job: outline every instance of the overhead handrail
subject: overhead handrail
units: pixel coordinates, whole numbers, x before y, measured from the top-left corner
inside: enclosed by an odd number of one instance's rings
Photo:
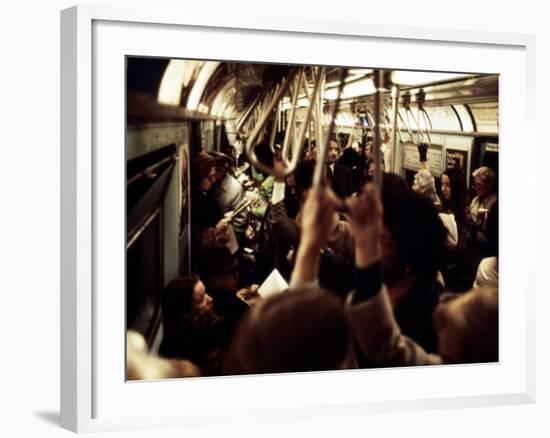
[[[291,137],[294,145],[296,141],[294,132],[295,130],[296,106],[297,102],[303,75],[301,69],[300,72],[296,75],[294,87],[291,87],[291,110],[287,127],[282,148],[282,159],[286,166],[288,166],[291,164],[291,160],[288,155],[289,151],[290,141]]]
[[[431,143],[431,139],[430,132],[432,129],[432,125],[429,116],[424,108],[425,96],[425,92],[421,88],[416,95],[418,108],[418,126],[421,137],[421,141],[424,142],[424,136],[425,134],[428,140],[428,145],[432,144]],[[424,126],[424,131],[422,130],[422,126],[420,126],[420,122],[422,122]]]
[[[258,103],[262,101],[265,97],[271,88],[272,84],[270,84],[259,93],[252,102],[247,109],[239,119],[235,126],[236,126],[236,132],[240,132],[242,128],[248,120],[251,115],[257,107]]]
[[[416,131],[419,132],[419,139],[421,135],[419,127],[418,122],[414,116],[410,107],[411,100],[411,96],[408,90],[403,96],[403,106],[405,110],[405,114],[407,121],[405,122],[408,131],[411,137],[412,144],[418,145],[422,141],[415,141],[412,131],[411,124],[411,118],[416,126]]]
[[[313,109],[313,105],[309,105],[304,123],[300,132],[299,139],[293,152],[291,161],[287,167],[281,171],[263,164],[258,159],[254,149],[255,143],[260,133],[264,128],[269,118],[270,113],[277,104],[289,87],[296,74],[296,70],[292,70],[275,92],[269,104],[248,138],[245,146],[245,150],[253,166],[262,171],[279,178],[283,178],[293,173],[296,168],[302,153],[304,141],[305,133]],[[321,81],[316,81],[312,96],[318,96]]]

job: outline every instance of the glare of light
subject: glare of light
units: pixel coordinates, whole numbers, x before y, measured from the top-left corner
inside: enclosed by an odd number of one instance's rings
[[[393,71],[391,77],[392,82],[399,85],[407,85],[411,86],[428,84],[437,82],[441,82],[470,76],[472,75],[467,74],[447,73],[427,72],[405,71]]]
[[[343,99],[348,99],[371,94],[374,94],[376,90],[372,79],[364,79],[354,82],[350,83],[344,86],[341,97]],[[325,91],[324,98],[327,100],[336,100],[338,93],[338,88],[330,88]]]
[[[190,93],[189,97],[187,101],[187,109],[193,111],[205,109],[199,106],[205,87],[214,72],[220,63],[221,62],[207,61],[203,65],[197,78]]]
[[[157,98],[157,101],[162,104],[177,106],[180,104],[180,98],[182,89],[188,85],[190,81],[197,62],[195,61],[175,60],[171,60],[166,69],[162,78]]]

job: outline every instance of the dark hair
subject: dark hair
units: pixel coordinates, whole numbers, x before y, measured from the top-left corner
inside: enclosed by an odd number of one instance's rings
[[[301,201],[303,193],[311,188],[312,184],[316,160],[304,160],[298,164],[295,173],[296,191],[298,197]]]
[[[339,163],[351,169],[360,165],[360,157],[359,153],[349,146],[348,148],[345,148],[340,158]]]
[[[205,153],[198,153],[191,156],[191,172],[190,176],[191,180],[191,186],[196,188],[200,183],[203,179],[207,177],[211,170],[215,165],[214,159]]]
[[[274,155],[269,145],[266,141],[262,141],[264,142],[259,143],[254,147],[254,151],[256,155],[259,162],[269,167],[273,167],[274,163]]]
[[[220,152],[212,151],[207,154],[214,160],[214,164],[217,170],[218,169],[226,169],[230,166],[232,161],[231,157],[230,157],[224,153]]]
[[[448,168],[441,174],[448,176],[450,182],[451,194],[451,199],[446,201],[441,192],[441,181],[438,188],[438,193],[444,211],[451,211],[454,215],[458,225],[461,226],[464,219],[464,213],[466,205],[467,192],[466,177],[463,171],[458,168]]]
[[[162,310],[164,327],[167,328],[176,325],[181,318],[191,313],[193,309],[192,307],[193,301],[193,293],[195,286],[199,281],[198,276],[190,276],[186,277],[182,277],[172,280],[164,290],[162,298]]]
[[[400,177],[394,174],[383,174],[382,199],[384,211],[384,222],[391,232],[397,248],[398,260],[402,267],[407,267],[418,278],[424,280],[431,280],[435,277],[442,264],[445,252],[445,245],[447,232],[439,217],[436,208],[430,200],[416,193],[407,187],[405,181]]]
[[[343,305],[337,298],[318,289],[304,287],[304,289],[288,291],[272,296],[253,308],[239,326],[233,340],[225,369],[230,374],[246,374],[332,370],[340,368],[347,355],[350,331],[346,312]]]

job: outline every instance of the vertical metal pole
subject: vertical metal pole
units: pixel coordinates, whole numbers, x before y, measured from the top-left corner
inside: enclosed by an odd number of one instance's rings
[[[375,165],[374,172],[374,182],[377,187],[381,188],[382,180],[382,173],[380,163],[381,159],[380,148],[381,141],[380,134],[380,97],[381,77],[383,73],[381,70],[374,70],[374,83],[376,91],[374,97],[374,145],[373,156]]]
[[[394,84],[392,87],[392,114],[393,116],[392,125],[393,123],[392,132],[391,161],[391,167],[390,172],[395,172],[395,160],[397,137],[397,130],[399,129],[398,122],[398,110],[399,96],[399,92],[400,86]]]
[[[343,68],[340,73],[340,81],[336,99],[330,115],[330,123],[323,141],[322,149],[320,149],[321,145],[318,146],[317,160],[314,172],[312,185],[316,188],[320,187],[325,171],[325,161],[331,134],[335,125],[335,119],[339,110],[342,91],[344,87],[347,73],[347,69]]]

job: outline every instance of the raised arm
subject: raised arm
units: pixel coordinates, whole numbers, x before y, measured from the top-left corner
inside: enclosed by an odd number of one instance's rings
[[[379,191],[373,184],[367,184],[359,195],[347,200],[350,227],[354,235],[357,273],[356,280],[356,289],[350,296],[348,302],[348,312],[354,335],[365,357],[375,366],[391,366],[437,364],[441,362],[438,356],[428,354],[418,345],[402,334],[396,322],[386,289],[382,282],[381,257],[382,259],[381,238],[383,226],[383,209]]]
[[[319,265],[322,249],[326,244],[334,223],[332,218],[335,211],[342,203],[327,185],[320,188],[312,188],[307,195],[306,200],[302,209],[300,229],[301,233],[300,242],[297,250],[295,266],[292,275],[291,286],[300,284],[317,282],[319,270]]]

